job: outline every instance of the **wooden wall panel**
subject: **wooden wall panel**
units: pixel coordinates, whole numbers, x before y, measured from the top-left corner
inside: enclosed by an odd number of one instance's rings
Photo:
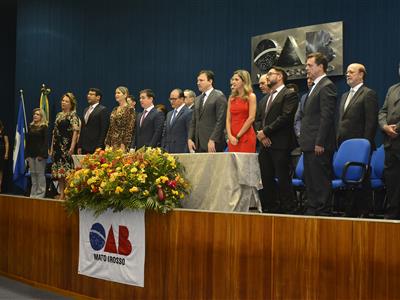
[[[400,290],[397,286],[400,281],[400,224],[393,222],[336,219],[330,218],[299,217],[224,213],[178,210],[166,215],[146,212],[146,241],[145,288],[140,288],[77,275],[79,226],[77,213],[68,217],[60,202],[51,200],[39,200],[0,195],[0,273],[22,278],[36,285],[52,287],[95,298],[110,299],[400,299]]]

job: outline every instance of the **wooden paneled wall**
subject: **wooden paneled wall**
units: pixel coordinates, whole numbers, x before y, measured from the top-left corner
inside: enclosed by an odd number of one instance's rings
[[[178,210],[166,215],[146,213],[146,237],[145,288],[140,288],[77,275],[78,255],[78,215],[67,216],[60,202],[51,200],[38,200],[1,195],[0,203],[0,272],[13,277],[25,279],[35,284],[48,286],[95,298],[108,299],[400,299],[400,224],[393,222],[298,217],[188,211]]]

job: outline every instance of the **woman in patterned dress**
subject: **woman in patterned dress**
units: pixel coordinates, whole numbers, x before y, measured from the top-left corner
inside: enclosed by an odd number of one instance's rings
[[[125,151],[129,149],[132,140],[134,128],[135,120],[135,112],[133,108],[127,103],[127,99],[129,92],[127,88],[123,86],[116,87],[115,98],[119,105],[114,108],[110,116],[110,123],[107,135],[105,141],[106,147],[112,147],[117,149],[119,148]]]
[[[68,92],[61,97],[61,107],[62,111],[57,114],[52,137],[52,143],[50,153],[53,159],[52,172],[52,178],[59,181],[59,190],[60,192],[59,199],[64,199],[64,195],[65,181],[67,176],[74,167],[72,156],[74,153],[80,128],[80,120],[76,113],[76,99],[72,92]]]

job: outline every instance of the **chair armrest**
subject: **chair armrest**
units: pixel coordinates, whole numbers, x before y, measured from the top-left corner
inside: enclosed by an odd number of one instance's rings
[[[347,162],[344,167],[341,178],[345,184],[353,185],[357,185],[362,183],[364,180],[368,171],[368,165],[358,162]],[[361,167],[362,172],[361,176],[359,180],[347,180],[346,178],[347,172],[350,166],[357,166]]]

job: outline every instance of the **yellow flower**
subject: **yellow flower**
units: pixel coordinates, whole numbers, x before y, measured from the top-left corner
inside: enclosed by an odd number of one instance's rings
[[[117,186],[115,190],[115,193],[118,194],[122,192],[123,192],[123,188],[119,186]]]
[[[149,195],[149,191],[147,190],[146,189],[143,193],[144,196],[148,196]]]
[[[179,195],[179,192],[175,190],[172,190],[172,194],[177,195]]]
[[[133,187],[129,190],[132,194],[133,193],[138,192],[140,190],[135,186]]]
[[[100,185],[101,188],[104,188],[105,187],[107,183],[104,181],[102,181]]]
[[[100,166],[103,168],[107,168],[109,166],[107,165],[109,164],[105,163]]]
[[[96,182],[97,178],[98,177],[93,176],[95,177],[92,177],[87,180],[87,184],[90,185]]]
[[[137,168],[136,167],[132,167],[134,168],[131,168],[130,172],[133,173],[137,172]]]

